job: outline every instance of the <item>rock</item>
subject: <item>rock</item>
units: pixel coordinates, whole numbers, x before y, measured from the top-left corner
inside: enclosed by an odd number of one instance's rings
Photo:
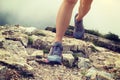
[[[42,58],[44,53],[43,54],[43,50],[37,50],[33,52],[31,56],[34,56],[38,58]]]
[[[77,63],[78,68],[87,69],[88,69],[92,66],[90,60],[86,58],[80,57],[78,57],[78,65]]]
[[[46,34],[43,34],[45,33],[41,30],[36,30],[32,32],[32,35],[41,36],[46,36]]]
[[[86,58],[86,55],[84,53],[80,52],[76,53],[73,54],[73,55],[77,60],[79,56],[80,57]]]
[[[5,67],[4,68],[0,70],[0,80],[19,80],[20,76],[15,70],[7,69],[9,68]]]
[[[64,50],[66,51],[63,50],[62,54],[73,54],[73,52],[72,51],[68,51]]]
[[[75,39],[73,38],[63,38],[63,42],[64,44],[62,45],[66,45],[69,46],[70,50],[74,52],[81,52],[85,54],[87,58],[88,56],[89,58],[89,56],[92,52],[91,46],[93,45],[90,43],[85,43],[84,41]]]
[[[72,67],[73,66],[74,58],[72,54],[62,54],[63,58],[63,64],[69,67]]]
[[[5,40],[4,36],[0,35],[0,48],[3,48],[3,41]]]
[[[24,27],[17,25],[15,26],[0,27],[0,71],[2,71],[7,75],[6,73],[9,72],[13,74],[8,74],[8,78],[7,79],[9,80],[10,75],[14,76],[15,75],[16,76],[15,72],[16,73],[21,76],[23,76],[27,78],[25,79],[30,79],[29,77],[33,76],[34,73],[35,75],[35,80],[43,79],[48,80],[46,79],[57,80],[74,80],[72,79],[78,80],[82,80],[86,79],[91,80],[113,80],[113,76],[115,80],[117,79],[119,80],[120,68],[120,54],[116,53],[104,48],[96,46],[93,43],[89,42],[83,40],[75,39],[71,37],[64,36],[63,39],[63,64],[61,68],[59,65],[47,65],[42,63],[38,63],[37,60],[39,61],[45,58],[47,54],[43,53],[48,53],[51,47],[54,40],[56,34],[50,31],[42,30],[37,29],[32,27]],[[111,42],[110,44],[109,42],[110,46],[105,44],[101,42],[100,44],[108,47],[113,49],[115,50],[120,48],[116,47]],[[0,80],[5,80],[6,77],[0,74]],[[72,31],[73,27],[67,32],[67,34],[72,35]],[[18,76],[20,78],[14,80],[25,80]],[[100,39],[98,37],[94,39],[96,40]],[[91,40],[95,40],[93,39],[91,38]],[[48,74],[47,78],[46,74]],[[111,43],[113,46],[112,48]],[[83,71],[83,72],[80,71],[84,70]],[[72,67],[70,68],[67,67]]]
[[[4,67],[5,69],[5,66],[1,66],[0,64],[0,72]]]
[[[46,47],[41,44],[45,43],[40,39],[37,39],[37,40],[33,42],[33,47],[37,49],[44,49]]]
[[[87,74],[85,76],[90,78],[90,80],[95,80],[96,78],[97,73],[97,69],[96,69],[93,67],[91,67],[87,72]]]
[[[119,59],[115,61],[115,67],[119,69],[120,67],[120,60]]]
[[[52,31],[52,32],[56,32],[56,28],[48,27],[46,27],[45,30]]]
[[[99,71],[97,75],[97,79],[102,80],[114,80],[113,77],[113,75],[109,73],[103,71]]]
[[[26,27],[25,29],[25,33],[26,33],[30,34],[36,30],[38,29],[34,27]]]
[[[4,37],[8,40],[18,41],[21,42],[22,45],[26,47],[27,47],[28,41],[28,36],[26,34],[20,33],[16,33],[13,35],[11,35]]]
[[[0,49],[0,61],[5,63],[12,64],[17,64],[25,66],[23,65],[26,64],[26,60],[22,57],[18,56],[17,54],[13,54],[3,49]]]
[[[26,56],[25,54],[22,54],[22,56],[18,54],[11,53],[3,49],[0,49],[0,64],[4,64],[5,65],[5,64],[8,64],[8,65],[14,66],[14,65],[20,65],[20,66],[26,67],[27,70],[31,70],[34,69],[31,66],[29,66],[26,61],[26,58],[25,58]],[[24,56],[23,56],[24,55]]]
[[[17,54],[18,55],[23,56],[23,57],[28,55],[26,50],[24,46],[18,41],[8,40],[7,40],[3,42],[3,46],[5,49],[6,50],[13,54]]]
[[[93,67],[91,68],[87,71],[86,77],[89,77],[90,79],[91,80],[114,80],[112,74],[102,71],[99,71]]]
[[[104,66],[109,67],[109,66],[113,68],[116,67],[119,69],[120,67],[119,61],[120,57],[120,54],[111,52],[103,52],[101,53],[91,54],[90,57],[89,57],[92,62],[93,65],[97,68],[103,68]]]
[[[28,40],[28,35],[25,34],[25,27],[23,30],[23,27],[8,27],[6,30],[5,27],[3,31],[2,29],[2,34],[6,39],[10,40],[19,41],[25,46],[27,46]],[[24,31],[24,32],[23,33],[23,31]]]
[[[70,46],[66,45],[63,45],[63,51],[70,51]]]
[[[93,48],[90,47],[93,47],[93,44],[87,42],[87,43],[81,40],[76,40],[78,39],[64,37],[63,40],[63,51],[71,51],[78,52],[82,52],[87,56],[85,57],[89,57],[89,56],[92,52]],[[54,40],[55,35],[56,34],[49,31],[39,30],[39,32],[44,34],[47,36],[39,36],[39,37],[34,35],[30,36],[33,41],[33,42],[32,46],[37,49],[45,49],[49,50],[51,47]],[[94,49],[95,51],[95,48]]]
[[[0,71],[0,80],[19,80],[23,78],[21,77],[33,77],[33,73],[32,73],[24,68],[25,67],[19,66],[15,65],[17,66],[7,67],[6,67],[1,70]],[[14,68],[13,69],[13,67],[14,67]]]

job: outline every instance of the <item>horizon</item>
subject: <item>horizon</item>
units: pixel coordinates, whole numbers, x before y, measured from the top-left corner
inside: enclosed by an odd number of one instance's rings
[[[19,24],[25,26],[32,26],[40,28],[42,28],[42,29],[48,26],[52,26],[55,27],[55,21],[57,12],[62,1],[60,0],[55,0],[51,1],[47,0],[42,1],[36,0],[37,1],[31,0],[32,1],[26,0],[20,0],[22,1],[17,0],[13,0],[12,2],[8,0],[1,0],[0,7],[0,25],[4,23],[5,24],[14,24],[12,25]],[[105,0],[107,1],[101,0],[95,0],[97,1],[93,1],[90,12],[84,17],[84,25],[86,29],[97,30],[101,33],[104,34],[111,32],[112,33],[119,35],[120,38],[120,33],[119,29],[120,23],[120,4],[119,6],[120,1],[114,0]],[[77,8],[79,4],[77,2],[77,4],[74,9],[72,17],[70,24],[71,25],[73,26],[74,24],[74,16],[77,12]],[[47,5],[48,7],[45,6]]]

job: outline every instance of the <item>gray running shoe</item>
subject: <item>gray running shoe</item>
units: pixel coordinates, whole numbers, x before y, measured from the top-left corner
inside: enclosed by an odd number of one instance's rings
[[[47,58],[48,62],[59,63],[63,62],[62,61],[62,54],[63,48],[62,43],[58,42],[55,42],[51,48],[49,54]]]
[[[73,37],[77,39],[82,39],[84,36],[84,32],[85,32],[83,24],[83,20],[79,21],[76,20],[76,18],[78,14],[76,14],[75,16],[74,23],[75,21],[75,26],[73,34]]]

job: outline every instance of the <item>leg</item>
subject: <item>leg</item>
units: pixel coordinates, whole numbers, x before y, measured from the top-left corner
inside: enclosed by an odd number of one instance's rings
[[[63,2],[58,12],[56,22],[56,33],[55,42],[62,42],[62,37],[63,37],[66,30],[69,25],[69,24],[71,17],[73,9],[77,1],[78,0],[63,0]]]
[[[77,21],[83,20],[82,19],[89,11],[91,7],[91,4],[93,0],[81,0],[80,3],[78,14],[78,16],[76,18]]]
[[[48,61],[51,62],[56,62],[61,63],[62,59],[62,53],[63,49],[62,42],[62,37],[63,37],[66,30],[69,24],[71,17],[74,6],[76,4],[77,0],[63,0],[63,2],[58,12],[56,22],[56,35],[54,43],[50,50],[49,54],[47,58]]]
[[[87,14],[90,9],[90,8],[92,1],[93,0],[81,0],[80,3],[78,14],[75,16],[75,26],[73,34],[73,37],[77,39],[82,39],[84,36],[84,32],[85,32],[83,24],[83,22],[82,18]]]

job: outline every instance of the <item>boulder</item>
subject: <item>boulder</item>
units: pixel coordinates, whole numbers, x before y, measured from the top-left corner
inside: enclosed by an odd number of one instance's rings
[[[62,54],[63,58],[63,64],[69,67],[72,67],[73,66],[74,58],[72,54]]]
[[[39,58],[42,58],[44,54],[43,51],[44,50],[37,50],[33,52],[31,56]]]
[[[93,67],[88,70],[86,75],[85,76],[91,80],[114,80],[113,77],[113,75],[104,71],[100,71],[96,69]]]
[[[24,46],[18,41],[9,40],[5,40],[3,43],[3,45],[4,49],[8,51],[13,54],[16,54],[23,57],[28,55],[26,50]]]
[[[8,64],[12,64],[10,65],[14,64],[12,65],[17,64],[25,66],[23,65],[26,64],[26,59],[24,59],[24,58],[19,56],[16,54],[11,53],[3,49],[0,49],[0,62],[7,63]]]
[[[90,60],[86,58],[80,57],[78,57],[78,63],[77,64],[78,68],[87,69],[88,69],[92,66]]]
[[[120,54],[113,52],[101,52],[103,53],[99,53],[91,54],[90,57],[89,57],[92,62],[92,63],[96,68],[100,68],[109,67],[114,68],[114,67],[119,69],[120,67],[120,62],[119,64],[120,59],[119,61],[120,57]]]

